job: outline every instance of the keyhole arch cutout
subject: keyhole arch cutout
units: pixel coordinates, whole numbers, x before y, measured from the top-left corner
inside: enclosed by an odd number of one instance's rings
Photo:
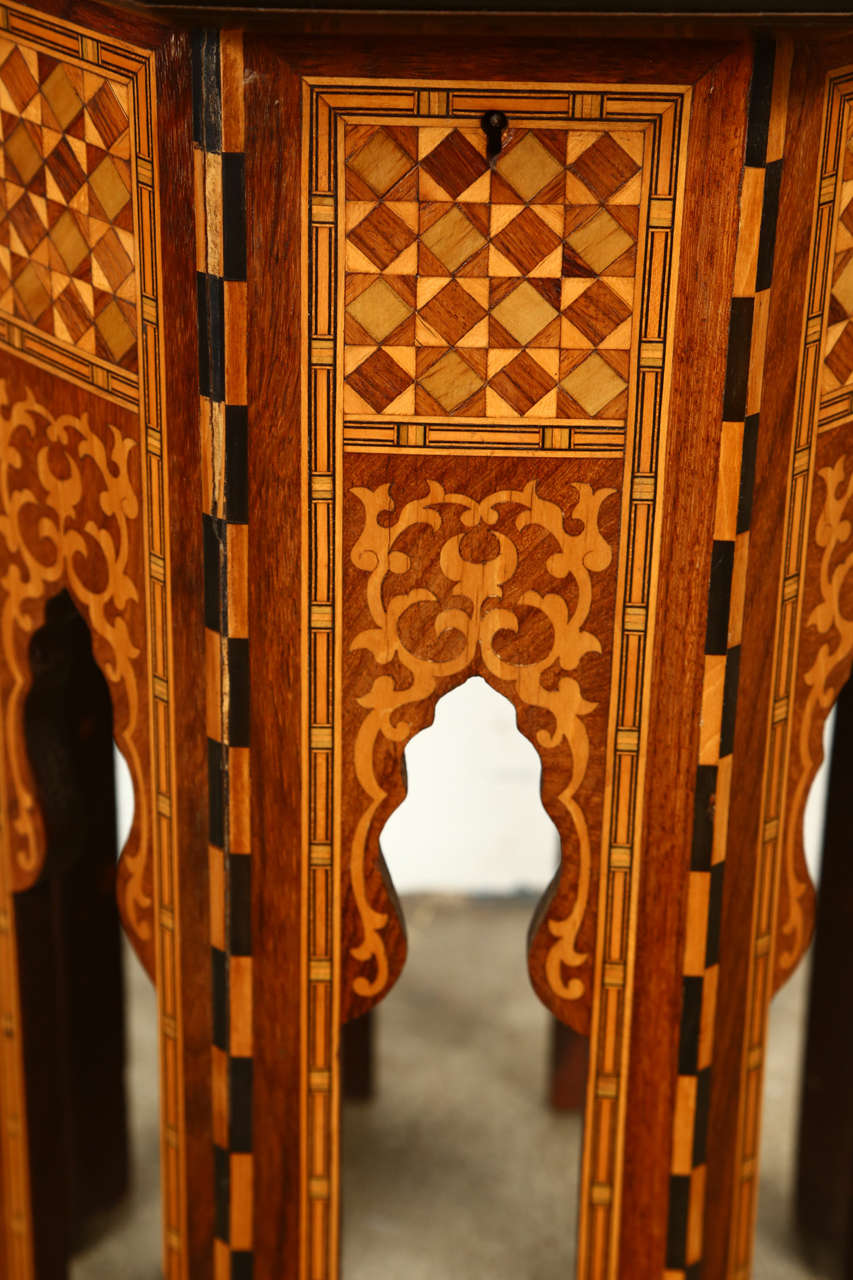
[[[90,629],[70,593],[64,588],[46,602],[43,624],[33,633],[28,649],[31,683],[23,704],[24,737],[44,828],[46,874],[60,873],[84,855],[92,841],[113,843],[114,810],[114,772],[110,765],[110,750],[113,743],[113,708],[108,684],[94,657]]]
[[[559,861],[560,844],[558,830],[541,802],[541,759],[533,746],[518,728],[515,706],[481,677],[473,676],[437,700],[433,722],[414,736],[404,750],[407,796],[389,817],[380,834],[380,849],[397,892],[447,892],[479,894],[541,893],[553,878]]]
[[[576,1246],[577,1195],[583,1127],[582,1107],[556,1111],[546,1105],[553,1022],[530,985],[526,941],[531,919],[560,862],[560,836],[542,801],[543,759],[518,724],[517,709],[509,696],[474,674],[436,699],[430,723],[411,736],[401,756],[407,791],[378,834],[380,850],[407,921],[408,955],[398,981],[368,1019],[350,1024],[350,1049],[360,1048],[360,1078],[353,1055],[344,1057],[342,1135],[343,1280],[370,1280],[377,1274],[437,1277],[468,1270],[501,1279],[535,1274],[549,1280],[572,1275]]]
[[[84,855],[91,844],[110,850],[116,867],[115,897],[130,940],[149,972],[153,974],[153,955],[147,957],[139,942],[146,936],[138,930],[136,920],[124,912],[127,900],[121,886],[134,871],[129,865],[146,845],[146,826],[140,788],[140,764],[127,728],[127,706],[114,701],[117,689],[110,663],[105,657],[87,610],[73,590],[65,586],[45,601],[43,623],[32,633],[27,650],[29,678],[21,710],[27,759],[32,781],[32,794],[42,833],[44,856],[39,876],[61,874]]]
[[[611,623],[615,584],[613,546],[620,513],[608,472],[566,474],[562,463],[518,484],[500,459],[465,489],[451,487],[451,476],[429,477],[414,469],[390,482],[352,487],[344,550],[344,680],[340,830],[343,887],[341,1012],[345,1022],[381,1001],[401,974],[407,946],[392,884],[380,855],[380,833],[405,794],[401,764],[406,743],[432,720],[437,700],[472,676],[479,676],[514,704],[520,731],[530,740],[542,762],[541,802],[560,833],[562,852],[559,873],[547,887],[536,913],[529,946],[529,971],[537,993],[553,1014],[584,1035],[589,1031],[595,948],[596,854],[602,831]]]

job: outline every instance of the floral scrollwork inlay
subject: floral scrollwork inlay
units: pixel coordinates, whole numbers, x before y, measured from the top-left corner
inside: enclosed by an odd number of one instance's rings
[[[123,691],[121,720],[114,727],[140,796],[143,773],[136,737],[139,715],[139,698],[133,662],[141,652],[131,637],[123,611],[140,597],[129,572],[130,524],[139,517],[139,503],[128,466],[136,443],[111,425],[100,433],[92,428],[87,414],[53,416],[28,389],[23,399],[11,402],[5,382],[0,381],[0,550],[5,563],[0,581],[0,625],[4,660],[13,682],[5,710],[6,737],[16,810],[13,820],[13,861],[25,878],[38,872],[40,855],[36,799],[28,779],[20,723],[28,673],[19,635],[35,631],[37,605],[54,589],[66,586],[83,609],[101,646],[103,674]],[[143,939],[151,932],[146,913],[151,904],[144,882],[148,818],[145,804],[137,804],[138,837],[124,855],[127,881],[123,904],[130,924]],[[84,497],[89,509],[96,502],[103,518],[85,519]]]
[[[819,576],[820,600],[806,618],[806,626],[826,636],[804,678],[808,691],[797,736],[798,778],[791,797],[782,870],[785,880],[787,912],[780,928],[780,939],[785,939],[777,960],[784,971],[790,970],[805,949],[808,925],[802,904],[808,886],[798,872],[798,852],[802,839],[802,820],[808,793],[820,761],[820,743],[815,741],[815,722],[822,724],[836,698],[853,654],[853,619],[844,614],[843,603],[850,600],[850,573],[853,568],[852,525],[846,511],[853,493],[853,474],[845,480],[846,458],[842,455],[832,465],[819,470],[818,476],[825,488],[824,504],[816,523],[815,541],[822,550]],[[846,547],[846,554],[837,560],[838,552]]]
[[[361,963],[373,962],[373,976],[358,975],[352,985],[357,996],[371,998],[385,990],[389,969],[381,933],[388,917],[374,908],[368,899],[365,858],[372,819],[388,794],[377,779],[374,764],[378,740],[405,743],[414,731],[403,710],[433,696],[440,681],[467,671],[477,661],[495,680],[512,684],[521,703],[548,713],[535,738],[542,751],[566,747],[572,766],[558,800],[570,817],[577,841],[578,877],[573,907],[565,919],[548,921],[553,940],[546,963],[546,977],[555,995],[574,1001],[584,995],[584,982],[570,972],[589,958],[575,946],[588,901],[591,879],[591,849],[586,817],[576,796],[589,762],[590,744],[584,719],[598,704],[585,699],[576,672],[585,654],[602,652],[599,639],[585,627],[593,600],[593,576],[610,566],[613,550],[599,530],[600,506],[615,490],[574,483],[576,499],[570,513],[538,494],[535,480],[518,489],[501,489],[480,500],[446,489],[432,478],[424,496],[397,506],[388,486],[351,489],[364,509],[364,525],[351,553],[352,564],[367,573],[366,602],[374,625],[357,633],[349,650],[367,650],[381,670],[358,703],[365,711],[354,744],[355,775],[368,800],[353,834],[350,867],[352,889],[364,936],[351,955]],[[448,591],[440,598],[429,585],[394,584],[413,568],[409,531],[421,525],[439,536],[438,566]],[[545,590],[517,587],[521,557],[517,539],[534,527],[551,537],[555,549],[544,560]],[[551,642],[533,653],[510,659],[506,654],[506,637],[519,633],[522,616],[538,615]],[[448,511],[457,513],[452,529],[446,528]],[[513,508],[512,521],[500,517]]]

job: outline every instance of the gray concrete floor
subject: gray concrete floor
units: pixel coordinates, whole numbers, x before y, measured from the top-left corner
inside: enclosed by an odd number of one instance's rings
[[[573,1264],[581,1127],[579,1116],[555,1114],[544,1105],[549,1021],[528,985],[522,956],[531,903],[514,899],[485,901],[421,895],[406,902],[411,954],[398,988],[381,1007],[378,1022],[378,1089],[375,1101],[345,1107],[343,1146],[344,1217],[342,1278],[355,1280],[567,1280]],[[153,994],[137,963],[128,955],[131,1123],[135,1149],[133,1193],[124,1208],[109,1220],[101,1237],[74,1261],[71,1280],[153,1280],[160,1275],[157,1134],[157,1043]],[[801,1039],[807,980],[805,965],[774,1001],[766,1082],[755,1280],[803,1280],[820,1276],[799,1261],[789,1227]]]
[[[69,1280],[157,1280],[162,1274],[160,1263],[161,1229],[160,1193],[158,1040],[156,1000],[153,986],[131,948],[125,943],[123,956],[127,1010],[127,1085],[131,1150],[131,1191],[118,1210],[92,1225],[86,1248],[72,1260]]]

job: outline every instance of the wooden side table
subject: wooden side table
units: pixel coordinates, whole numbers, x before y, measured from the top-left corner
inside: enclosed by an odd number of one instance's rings
[[[530,979],[546,1007],[590,1041],[577,1271],[580,1280],[747,1277],[755,1209],[762,1064],[768,1002],[808,946],[815,900],[802,855],[801,822],[827,712],[850,670],[853,647],[853,30],[848,19],[653,18],[152,8],[148,13],[48,1],[0,7],[0,803],[0,1128],[3,1274],[14,1280],[62,1275],[69,1216],[61,1179],[45,1162],[51,1082],[38,1067],[57,1030],[38,993],[64,1011],[63,1045],[82,1039],[84,1069],[118,1016],[106,978],[116,939],[91,933],[86,964],[100,1017],[82,1026],[59,990],[76,962],[46,906],[32,934],[33,893],[61,900],[74,866],[108,865],[74,773],[104,781],[102,680],[137,802],[115,884],[124,928],[156,981],[160,1004],[164,1266],[168,1280],[333,1280],[338,1270],[339,1027],[384,997],[405,964],[405,927],[378,848],[382,825],[403,797],[402,752],[447,690],[478,674],[511,700],[543,763],[542,800],[562,836],[562,864],[530,927]],[[63,676],[68,723],[59,724],[38,674],[61,619],[92,636]]]

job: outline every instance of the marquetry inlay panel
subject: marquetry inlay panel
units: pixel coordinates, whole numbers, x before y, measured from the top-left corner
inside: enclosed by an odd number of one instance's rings
[[[33,31],[25,10],[7,9],[0,37],[0,346],[38,367],[136,411],[132,448],[143,452],[143,466],[125,481],[124,504],[141,515],[148,558],[134,565],[132,589],[118,594],[121,609],[133,598],[148,605],[147,636],[158,655],[149,690],[153,701],[168,701],[163,644],[156,632],[167,606],[166,548],[161,517],[165,499],[161,339],[156,224],[152,216],[140,231],[139,211],[153,215],[155,186],[153,155],[153,66],[147,50],[93,40],[63,23]],[[139,853],[140,872],[131,876],[125,920],[152,968],[154,963],[151,842],[146,834]],[[78,479],[70,436],[63,427],[52,448],[64,447],[66,469],[78,484],[25,497],[61,523],[71,521],[75,504],[93,488]],[[78,600],[87,601],[73,572],[82,573],[90,547],[73,552],[82,564],[60,556],[54,575],[29,573],[28,597],[37,602],[71,577]],[[157,735],[156,756],[168,755],[166,722]],[[33,429],[37,446],[53,438],[43,425]],[[133,773],[138,793],[148,784],[141,765]],[[39,857],[31,850],[19,864],[37,866]],[[103,465],[110,477],[119,464],[114,457]],[[99,446],[108,457],[114,446],[108,436]],[[11,534],[5,538],[7,551],[18,544]],[[106,514],[117,499],[104,497]],[[6,487],[13,493],[20,481],[13,478]],[[130,870],[126,850],[121,872]]]
[[[486,157],[486,138],[479,126],[348,125],[346,131],[345,414],[503,419],[524,416],[577,421],[595,419],[624,422],[627,411],[640,211],[648,149],[645,129],[512,127],[493,168]]]
[[[839,154],[833,250],[830,262],[831,282],[827,309],[822,390],[824,394],[846,387],[853,381],[853,129],[848,108],[845,114]]]
[[[77,38],[52,42],[47,50],[39,40],[20,39],[13,17],[7,31],[0,30],[0,342],[46,367],[130,405],[138,402],[140,376],[151,378],[153,353],[140,355],[139,343],[156,335],[156,263],[154,205],[153,102],[143,59],[113,44],[90,40],[82,57]]]
[[[343,950],[343,1007],[349,1016],[381,998],[398,975],[405,946],[379,870],[381,829],[405,793],[402,751],[413,735],[430,723],[437,699],[472,674],[483,677],[517,706],[519,727],[535,745],[543,763],[542,800],[558,831],[565,856],[558,885],[548,904],[547,940],[533,979],[544,1000],[582,1003],[590,990],[595,939],[593,910],[600,871],[592,853],[600,845],[622,475],[619,459],[481,459],[474,471],[466,458],[432,458],[429,472],[420,456],[349,455],[344,511],[344,639],[346,696],[343,710],[342,843],[347,863]]]
[[[149,970],[159,976],[165,1274],[171,1280],[185,1273],[182,1011],[174,975],[180,972],[177,887],[177,828],[173,816],[176,762],[172,697],[171,591],[160,261],[154,51],[8,3],[0,8],[0,345],[5,526],[0,532],[0,559],[7,567],[0,583],[5,655],[11,686],[0,689],[0,712],[6,720],[0,774],[9,778],[0,860],[0,1014],[6,1031],[0,1068],[0,1125],[16,1142],[0,1143],[3,1195],[15,1226],[9,1248],[21,1275],[28,1274],[31,1241],[20,1063],[19,1017],[15,1005],[15,916],[12,892],[29,884],[41,870],[43,851],[39,825],[29,811],[31,782],[12,746],[25,690],[26,647],[50,596],[67,586],[91,627],[95,657],[103,668],[113,699],[116,736],[129,764],[135,792],[135,819],[118,865],[118,896],[126,929]]]
[[[682,88],[500,85],[451,86],[323,79],[306,83],[303,120],[307,160],[305,281],[306,375],[304,454],[309,503],[305,530],[306,810],[305,1162],[310,1171],[302,1211],[312,1223],[308,1272],[321,1280],[337,1274],[336,1101],[338,1024],[379,1000],[400,972],[405,944],[378,854],[378,830],[404,793],[399,759],[407,739],[430,720],[437,697],[472,673],[481,673],[512,699],[543,760],[543,797],[564,841],[560,877],[530,939],[529,964],[535,989],[560,1018],[591,1036],[591,1087],[579,1245],[583,1276],[604,1275],[615,1264],[633,969],[632,917],[638,880],[660,513],[690,91]],[[486,110],[503,110],[511,123],[493,167],[479,121]],[[560,553],[584,528],[590,547],[577,563]],[[574,625],[590,635],[584,654],[560,647]],[[529,654],[512,641],[515,626],[531,641]],[[583,503],[596,494],[597,516]]]
[[[131,156],[128,86],[4,39],[0,41],[0,173],[2,177],[2,214],[0,218],[0,309],[88,353],[131,370],[137,365]]]
[[[809,316],[809,330],[805,339],[811,350],[818,343],[822,357],[814,389],[819,398],[819,422],[822,428],[834,426],[853,415],[853,104],[842,86],[847,82],[844,75],[832,79],[828,102],[827,128],[832,148],[823,165],[816,207],[815,261],[823,273],[817,286],[821,293],[822,313]]]

